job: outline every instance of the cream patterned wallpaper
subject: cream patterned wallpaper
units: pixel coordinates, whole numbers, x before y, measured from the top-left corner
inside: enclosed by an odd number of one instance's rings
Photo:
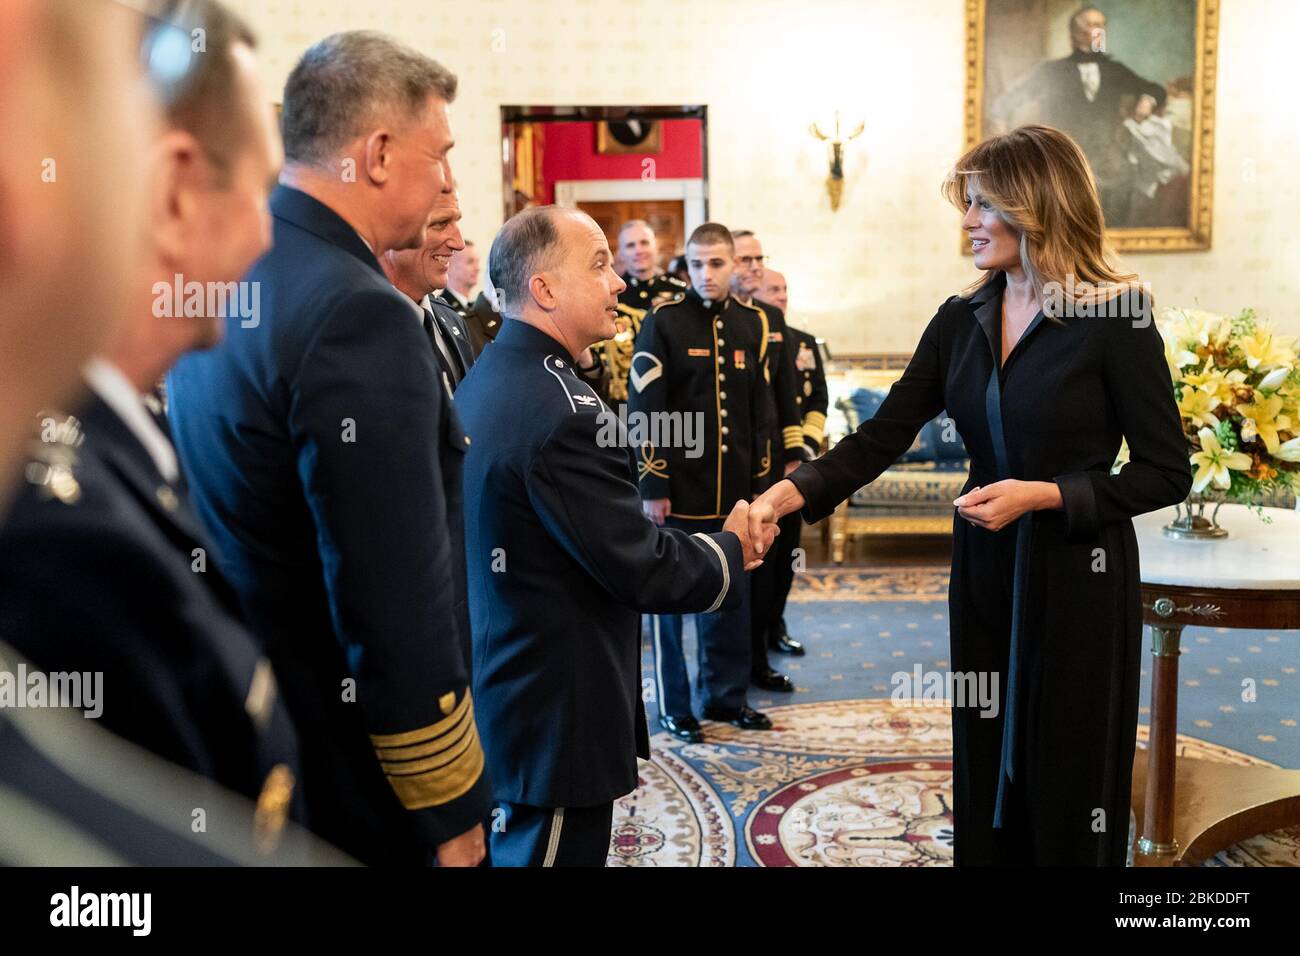
[[[264,73],[278,98],[285,77],[306,46],[333,31],[361,28],[384,29],[435,57],[459,74],[461,90],[453,110],[453,167],[460,182],[466,235],[486,244],[501,221],[499,107],[503,104],[708,104],[711,216],[733,227],[753,228],[789,281],[795,322],[829,339],[837,352],[909,351],[939,303],[976,277],[968,259],[958,255],[957,213],[938,196],[939,183],[962,149],[964,0],[400,0],[229,0],[260,32]],[[1213,248],[1208,252],[1129,256],[1124,263],[1153,284],[1157,302],[1228,311],[1251,304],[1291,333],[1300,333],[1300,116],[1295,106],[1294,39],[1300,32],[1300,4],[1293,0],[1222,0]],[[840,210],[832,214],[826,195],[827,147],[808,134],[809,123],[838,110],[867,129],[846,148],[846,189]]]

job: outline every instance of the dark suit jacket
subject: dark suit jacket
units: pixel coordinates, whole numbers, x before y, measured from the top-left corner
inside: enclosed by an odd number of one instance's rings
[[[493,341],[502,329],[503,317],[494,309],[484,293],[480,292],[469,311],[464,316],[476,357],[481,355],[487,344]]]
[[[31,484],[24,485],[0,534],[0,638],[46,671],[103,673],[103,725],[128,740],[251,799],[258,799],[272,769],[280,764],[298,777],[297,743],[288,713],[278,695],[275,677],[243,620],[236,595],[222,575],[217,557],[181,492],[166,482],[140,441],[108,405],[96,398],[81,416],[83,439],[73,471],[80,495],[68,504]]]
[[[789,347],[795,363],[796,399],[802,418],[803,440],[813,458],[820,454],[829,404],[829,395],[821,351],[815,336],[787,324]]]
[[[805,460],[801,415],[796,401],[795,348],[788,341],[789,336],[783,312],[776,306],[755,298],[751,304],[765,313],[768,329],[768,347],[767,351],[768,417],[767,427],[774,461],[778,459],[785,463]],[[770,481],[774,483],[782,477],[782,469],[773,467],[770,473]]]
[[[168,379],[176,443],[199,511],[227,561],[227,569],[274,664],[301,735],[309,819],[320,834],[366,862],[425,860],[430,848],[470,828],[488,813],[488,793],[468,689],[468,628],[461,518],[461,461],[468,442],[442,385],[418,307],[391,285],[358,234],[330,209],[300,191],[280,186],[271,198],[275,246],[245,278],[260,285],[261,322],[251,329],[232,318],[221,347],[182,359]]]
[[[446,367],[446,361],[435,345],[435,358],[447,373],[454,386],[458,379],[463,379],[476,358],[468,331],[461,314],[439,297],[429,296],[429,303],[435,318],[448,333],[446,338],[454,352],[458,365],[455,376],[451,374],[452,370]]]
[[[1072,135],[1095,165],[1111,140],[1122,118],[1121,108],[1126,100],[1135,100],[1144,93],[1156,101],[1156,109],[1163,108],[1167,97],[1166,89],[1159,84],[1145,80],[1125,65],[1103,54],[1081,54],[1076,52],[1066,57],[1041,63],[1022,82],[999,97],[992,109],[1000,117],[1010,117],[1024,104],[1037,103],[1036,121],[1056,127]],[[1092,102],[1086,98],[1078,64],[1086,60],[1098,63],[1100,84]]]
[[[654,526],[642,513],[631,449],[594,389],[577,377],[563,346],[532,326],[511,319],[459,389],[456,401],[474,441],[466,462],[466,523],[476,699],[497,799],[545,807],[585,807],[607,802],[637,787],[637,755],[648,756],[648,741],[641,699],[639,613],[699,612],[738,604],[745,584],[739,540],[733,534],[693,535]]]

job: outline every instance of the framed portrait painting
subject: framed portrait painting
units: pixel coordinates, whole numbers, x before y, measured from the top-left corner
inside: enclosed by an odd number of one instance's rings
[[[1211,248],[1215,82],[1219,0],[1099,0],[1095,5],[1074,0],[967,0],[966,147],[1029,122],[1053,126],[1070,134],[1084,150],[1096,180],[1111,243],[1120,251],[1201,250]]]

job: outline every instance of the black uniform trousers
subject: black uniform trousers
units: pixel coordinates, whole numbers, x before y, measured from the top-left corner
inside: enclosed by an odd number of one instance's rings
[[[751,593],[752,613],[751,622],[752,666],[755,670],[763,668],[769,664],[767,653],[770,646],[786,631],[783,619],[787,599],[794,580],[794,553],[799,544],[803,522],[798,513],[791,513],[778,522],[779,533],[762,565],[751,574]]]
[[[590,807],[552,808],[502,802],[500,807],[504,812],[499,824],[493,826],[490,835],[490,859],[492,867],[605,867],[610,845],[613,805],[611,801]]]
[[[745,706],[751,663],[749,635],[751,620],[749,573],[744,581],[731,584],[744,590],[742,602],[735,609],[695,614],[699,668],[697,685],[703,707],[731,710]],[[682,647],[683,615],[655,615],[651,622],[655,661],[655,679],[659,714],[667,716],[686,716],[692,714],[690,683]],[[687,520],[669,517],[664,525],[692,533],[716,533],[723,529],[724,519]]]

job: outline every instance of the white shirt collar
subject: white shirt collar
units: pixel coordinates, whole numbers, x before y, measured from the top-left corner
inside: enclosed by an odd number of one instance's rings
[[[139,394],[119,368],[97,356],[89,361],[83,371],[84,378],[90,387],[123,422],[146,450],[162,477],[169,483],[176,483],[180,476],[176,453],[171,443],[147,410]]]
[[[451,287],[449,286],[444,290],[451,295],[461,304],[462,308],[467,309],[470,307],[470,303],[469,299],[463,296]]]

